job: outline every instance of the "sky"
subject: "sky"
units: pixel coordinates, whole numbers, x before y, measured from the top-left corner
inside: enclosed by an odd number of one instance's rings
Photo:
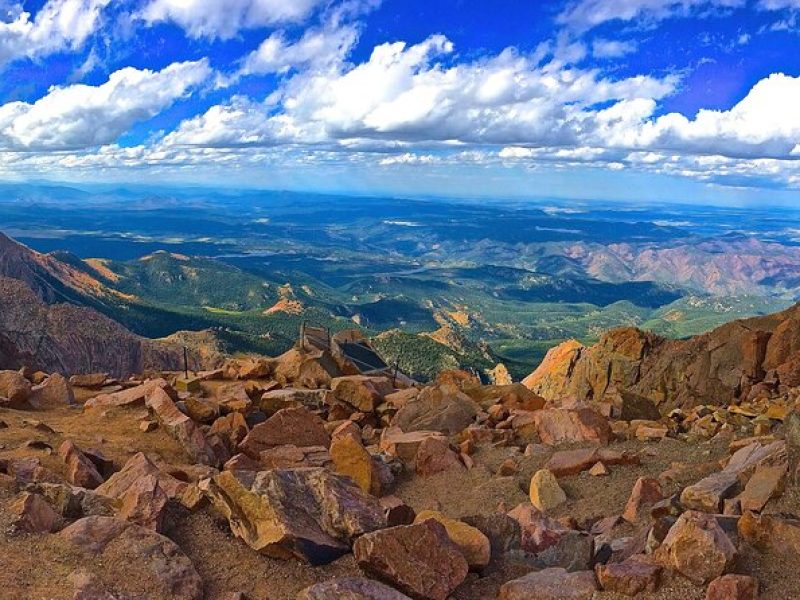
[[[0,179],[15,181],[124,182],[439,196],[647,200],[719,203],[800,203],[800,0],[22,0],[0,0]]]

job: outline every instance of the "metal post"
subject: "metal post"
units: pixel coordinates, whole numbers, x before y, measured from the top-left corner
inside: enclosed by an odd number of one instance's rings
[[[399,361],[396,361],[394,367],[393,377],[392,382],[393,387],[396,387],[396,382],[399,369]]]
[[[300,339],[301,348],[304,352],[305,350],[305,337],[306,321],[301,322]]]
[[[184,365],[185,377],[188,381],[189,376],[188,373],[188,351],[186,346],[183,347]]]

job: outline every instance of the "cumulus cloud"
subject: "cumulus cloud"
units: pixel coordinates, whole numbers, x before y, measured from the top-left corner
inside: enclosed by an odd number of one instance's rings
[[[718,8],[738,8],[746,5],[747,0],[577,0],[570,3],[557,19],[559,23],[580,31],[586,31],[607,22],[614,21],[630,22],[635,20],[653,22],[676,16],[687,16],[699,10]],[[782,0],[765,0],[769,2]]]
[[[148,23],[173,22],[186,31],[192,38],[229,39],[234,37],[242,30],[273,26],[281,24],[302,22],[318,7],[324,4],[323,0],[150,0],[140,12],[140,18]]]
[[[292,69],[302,68],[311,69],[328,69],[341,63],[351,51],[358,38],[358,28],[354,25],[328,26],[306,30],[300,39],[294,42],[287,41],[285,32],[276,32],[271,35],[254,51],[245,58],[240,71],[241,75],[284,73]]]
[[[186,121],[166,140],[177,145],[266,145],[278,143],[328,143],[351,144],[355,139],[413,143],[571,145],[599,114],[608,120],[612,115],[590,110],[593,105],[609,102],[627,115],[631,104],[643,99],[652,113],[655,101],[673,92],[678,79],[641,76],[615,80],[602,77],[596,70],[574,68],[563,61],[561,50],[524,57],[511,48],[497,55],[472,62],[448,66],[446,62],[454,50],[452,42],[439,34],[411,47],[401,42],[377,46],[368,61],[333,72],[303,72],[288,80],[278,94],[261,104],[241,99],[210,109],[207,113]]]
[[[592,44],[592,55],[596,58],[619,58],[628,54],[634,53],[638,48],[637,42],[631,41],[615,40],[601,39],[595,39]]]
[[[175,63],[159,71],[125,68],[111,74],[107,82],[97,87],[79,84],[51,88],[47,95],[33,103],[13,102],[0,106],[0,150],[28,150],[49,151],[85,148],[114,142],[136,123],[153,117],[211,77],[212,71],[206,59],[194,62]]]
[[[35,16],[21,9],[19,5],[10,5],[5,7],[6,19],[0,19],[0,68],[11,61],[23,58],[36,59],[59,51],[80,49],[100,24],[102,10],[109,4],[110,0],[48,0]]]

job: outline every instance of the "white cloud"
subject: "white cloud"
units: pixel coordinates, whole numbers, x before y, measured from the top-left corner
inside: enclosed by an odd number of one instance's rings
[[[195,62],[175,63],[158,72],[126,68],[111,74],[107,82],[97,87],[79,84],[51,88],[46,96],[33,103],[13,102],[0,106],[0,150],[29,150],[50,151],[91,147],[115,141],[136,123],[153,117],[208,79],[212,72],[206,59]]]
[[[271,35],[254,51],[245,58],[240,71],[241,75],[284,73],[294,68],[319,69],[328,69],[338,65],[346,58],[358,39],[358,28],[352,24],[339,27],[329,26],[307,30],[297,42],[287,42],[284,32],[276,32]]]
[[[150,0],[140,13],[140,18],[151,24],[161,22],[173,22],[185,30],[189,36],[196,38],[213,38],[229,39],[236,36],[242,30],[259,28],[281,24],[302,22],[319,6],[324,5],[324,0]]]
[[[795,9],[800,9],[800,0],[759,0],[758,7],[765,10],[780,10],[788,8]]]
[[[614,21],[630,22],[635,20],[641,22],[653,22],[676,16],[687,16],[698,10],[718,8],[738,8],[746,5],[747,0],[577,0],[570,3],[557,19],[559,23],[580,31],[585,31],[607,22]]]
[[[63,50],[76,50],[82,47],[99,26],[102,10],[109,4],[110,0],[48,0],[35,16],[16,7],[6,8],[8,20],[0,19],[0,67],[14,60],[25,58],[35,59]]]
[[[521,56],[512,48],[492,57],[448,67],[444,64],[454,50],[451,42],[442,36],[434,36],[412,47],[402,43],[384,44],[375,48],[368,62],[330,72],[303,72],[287,80],[280,92],[263,104],[241,99],[211,109],[205,114],[186,121],[165,141],[178,145],[266,145],[280,143],[332,144],[349,145],[359,140],[402,143],[573,145],[585,129],[591,129],[598,114],[589,107],[602,102],[628,107],[643,98],[652,113],[654,102],[673,91],[678,80],[672,76],[662,79],[644,76],[615,80],[604,78],[595,70],[574,68],[564,62],[562,48],[556,48],[551,55]]]
[[[639,47],[635,41],[610,40],[604,39],[595,39],[592,44],[592,55],[597,58],[618,58],[636,52]]]

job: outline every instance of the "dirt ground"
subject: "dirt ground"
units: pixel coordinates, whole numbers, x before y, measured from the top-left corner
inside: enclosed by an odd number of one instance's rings
[[[243,592],[252,600],[293,600],[301,589],[328,578],[361,574],[351,555],[323,567],[312,568],[296,561],[283,561],[260,556],[231,534],[226,522],[205,508],[191,512],[177,505],[170,508],[164,533],[181,547],[203,579],[208,600],[222,600],[227,592]],[[178,468],[188,460],[176,442],[161,430],[144,434],[137,426],[146,413],[144,407],[85,411],[78,408],[61,408],[44,412],[0,410],[0,419],[10,427],[0,430],[0,458],[34,456],[54,472],[64,476],[64,466],[55,451],[67,437],[83,448],[99,448],[120,467],[139,450]],[[13,496],[0,485],[0,600],[72,600],[73,589],[66,576],[81,566],[115,583],[116,590],[134,595],[150,594],[148,600],[162,600],[150,587],[145,571],[121,554],[93,560],[79,554],[54,535],[21,535],[12,533],[6,507]],[[426,478],[402,476],[393,492],[417,510],[437,509],[452,517],[494,513],[499,507],[508,510],[527,500],[527,488],[532,474],[544,465],[552,451],[525,458],[518,448],[483,446],[474,455],[476,465],[472,470],[451,471]],[[682,479],[663,486],[667,495],[713,471],[717,462],[728,454],[727,443],[690,444],[671,439],[655,443],[632,442],[613,444],[612,448],[640,453],[641,466],[612,466],[608,477],[591,477],[585,473],[559,479],[569,499],[552,516],[572,516],[579,522],[621,513],[638,476],[656,477],[676,461],[690,464]],[[743,546],[737,571],[759,577],[763,600],[800,600],[800,556],[771,556]],[[495,598],[502,583],[531,571],[527,564],[499,561],[481,575],[474,574],[451,596],[457,600]],[[644,600],[703,600],[705,592],[681,577],[666,577],[659,593],[639,595]],[[771,501],[766,512],[800,513],[800,490],[790,486],[781,498]],[[495,472],[508,457],[517,460],[521,471],[514,476],[500,477]],[[54,449],[53,453],[24,446],[30,440],[44,441]],[[44,422],[57,433],[48,433],[36,428],[34,421]],[[597,600],[610,600],[618,596],[598,593]]]

